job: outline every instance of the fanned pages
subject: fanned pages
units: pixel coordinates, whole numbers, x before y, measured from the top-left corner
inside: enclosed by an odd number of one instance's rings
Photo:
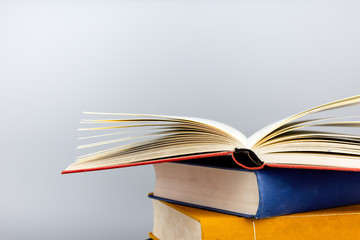
[[[83,131],[99,132],[94,135],[81,137],[80,140],[85,142],[78,149],[96,149],[80,157],[62,173],[67,173],[98,170],[171,161],[177,161],[223,155],[232,155],[234,160],[242,167],[259,169],[266,165],[274,167],[317,168],[356,171],[360,171],[360,115],[356,115],[359,111],[360,95],[358,95],[318,106],[297,114],[268,126],[254,134],[248,139],[240,132],[233,128],[224,124],[210,120],[197,118],[160,115],[141,114],[105,113],[84,112],[94,118],[83,120],[81,123],[92,126],[79,129]],[[248,156],[250,161],[238,156]],[[355,114],[350,113],[355,110]]]

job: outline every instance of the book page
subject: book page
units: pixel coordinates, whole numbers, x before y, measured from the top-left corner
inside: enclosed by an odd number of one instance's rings
[[[339,169],[360,171],[360,115],[358,115],[359,108],[348,108],[344,110],[345,107],[354,106],[360,103],[360,95],[336,101],[313,108],[292,116],[269,126],[259,131],[250,137],[251,150],[266,164],[274,166],[275,164],[292,167],[290,165],[302,166],[307,168],[311,167],[320,168]],[[318,113],[319,117],[303,119],[299,118]],[[357,115],[345,115],[354,110]]]
[[[255,144],[256,143],[261,139],[275,128],[282,125],[283,121],[284,123],[286,119],[285,119],[278,121],[267,126],[259,130],[250,136],[247,140],[247,147],[251,149]]]
[[[90,114],[116,116],[115,118],[109,119],[97,119],[81,120],[85,124],[96,124],[96,127],[91,127],[79,129],[85,131],[112,131],[93,136],[81,137],[81,141],[90,141],[90,143],[80,145],[78,149],[98,148],[101,151],[94,151],[79,157],[76,162],[70,165],[64,172],[83,170],[90,171],[95,169],[125,165],[129,164],[150,162],[152,160],[175,158],[179,156],[213,153],[224,153],[233,151],[237,148],[245,148],[247,140],[243,134],[230,126],[214,121],[200,118],[169,116],[165,115],[106,113],[87,113]],[[94,139],[104,139],[100,141],[92,142]],[[119,131],[114,134],[114,130]],[[123,136],[118,138],[115,136]]]
[[[253,148],[263,143],[262,140],[270,134],[276,136],[281,127],[294,121],[302,117],[319,112],[327,111],[338,108],[345,107],[357,104],[360,104],[360,94],[355,96],[346,98],[335,101],[315,107],[310,109],[294,115],[282,120],[268,126],[260,130],[252,135],[249,139],[249,144],[251,148]]]
[[[201,122],[208,125],[218,129],[227,133],[231,135],[238,140],[239,144],[237,147],[240,148],[244,148],[248,147],[248,140],[246,136],[242,133],[236,129],[230,126],[223,123],[218,122],[213,120],[198,118],[188,117],[184,117],[182,118],[200,122]]]

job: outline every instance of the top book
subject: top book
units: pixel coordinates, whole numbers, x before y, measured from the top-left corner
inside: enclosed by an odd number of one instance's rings
[[[261,169],[266,165],[271,167],[327,169],[349,171],[360,171],[360,137],[359,132],[360,126],[359,115],[349,114],[348,110],[355,110],[359,112],[360,95],[357,95],[318,106],[294,115],[265,127],[248,138],[237,130],[225,124],[210,120],[190,117],[182,117],[161,115],[141,114],[103,113],[85,112],[95,117],[101,116],[111,116],[107,119],[101,119],[81,120],[86,124],[99,124],[95,127],[83,128],[79,130],[112,131],[94,136],[88,136],[80,138],[84,141],[96,138],[106,138],[93,144],[92,142],[79,146],[80,149],[93,147],[101,149],[82,156],[61,173],[69,173],[90,171],[156,163],[187,160],[201,158],[209,160],[211,156],[218,156],[231,155],[234,161],[242,167],[249,169]],[[102,150],[103,145],[115,145]],[[112,139],[116,135],[120,135],[123,137]]]

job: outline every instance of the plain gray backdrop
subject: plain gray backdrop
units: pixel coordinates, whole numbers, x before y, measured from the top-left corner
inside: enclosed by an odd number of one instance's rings
[[[152,228],[152,205],[146,194],[153,190],[155,178],[152,166],[146,166],[68,175],[59,174],[80,154],[76,151],[79,124],[83,111],[146,113],[181,115],[208,118],[229,124],[248,135],[273,122],[319,104],[360,93],[360,1],[262,1],[258,0],[220,1],[182,1],[178,0],[162,1],[106,1],[101,0],[75,1],[31,1],[0,1],[0,104],[1,116],[0,135],[1,157],[0,180],[0,239],[145,239]]]

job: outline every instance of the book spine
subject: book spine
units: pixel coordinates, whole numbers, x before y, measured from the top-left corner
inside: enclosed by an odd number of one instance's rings
[[[258,211],[254,218],[263,218],[288,214],[342,206],[360,203],[360,174],[355,172],[318,170],[290,169],[267,168],[262,170],[256,171],[260,197]]]

